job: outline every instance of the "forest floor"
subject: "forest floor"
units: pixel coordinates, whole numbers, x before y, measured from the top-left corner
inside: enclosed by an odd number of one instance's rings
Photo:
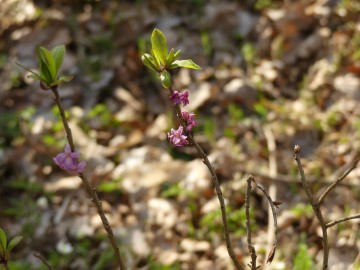
[[[150,34],[156,26],[166,35],[168,46],[181,51],[181,59],[190,58],[203,68],[195,71],[186,69],[176,70],[172,75],[175,89],[190,91],[190,103],[186,109],[195,112],[198,125],[194,131],[195,138],[209,156],[219,177],[228,209],[231,236],[237,258],[245,265],[250,261],[246,239],[245,206],[246,180],[250,174],[270,192],[274,200],[282,202],[278,210],[278,235],[277,252],[271,264],[264,264],[272,244],[273,227],[269,225],[267,200],[259,189],[253,188],[251,198],[251,215],[253,240],[261,269],[281,270],[286,269],[304,270],[321,269],[322,257],[321,229],[299,180],[293,149],[296,144],[302,147],[301,157],[311,190],[317,198],[360,155],[360,2],[356,0],[248,1],[208,1],[198,0],[176,1],[58,1],[2,0],[0,5],[0,227],[11,237],[21,235],[25,237],[15,250],[10,262],[10,269],[46,269],[32,253],[40,252],[55,269],[115,269],[113,254],[99,218],[78,177],[64,172],[54,164],[53,157],[63,150],[66,138],[51,91],[43,91],[15,62],[35,69],[36,63],[35,47],[39,45],[49,48],[65,43],[67,53],[61,73],[75,76],[72,81],[58,88],[72,129],[76,146],[87,164],[85,174],[96,188],[129,269],[173,270],[180,269],[234,269],[227,252],[223,234],[219,205],[208,171],[192,147],[174,148],[167,139],[166,132],[178,126],[166,92],[158,81],[157,75],[150,72],[141,62],[141,53],[150,50]],[[360,250],[360,219],[355,219],[329,229],[330,270],[352,269]],[[327,222],[360,213],[360,168],[356,167],[326,199],[321,209]]]

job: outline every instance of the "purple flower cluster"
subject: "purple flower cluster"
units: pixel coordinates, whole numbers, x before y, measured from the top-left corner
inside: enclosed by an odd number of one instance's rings
[[[180,127],[176,130],[173,129],[173,127],[169,133],[168,131],[168,138],[173,145],[176,146],[184,146],[190,143],[187,140],[187,136],[183,133],[184,131],[182,126],[178,126]]]
[[[170,132],[167,133],[168,137],[168,138],[173,145],[179,147],[184,146],[189,144],[187,137],[185,134],[184,127],[180,125],[177,130],[176,130],[172,128]],[[183,107],[189,104],[189,93],[187,90],[182,93],[179,93],[181,92],[175,90],[170,96],[169,99],[171,99],[175,105],[179,105],[182,103]],[[185,122],[186,124],[186,129],[187,131],[191,131],[197,124],[195,120],[195,114],[191,112],[186,111],[182,111],[184,112],[181,112],[181,116]]]
[[[190,131],[197,125],[197,123],[194,118],[195,116],[195,114],[191,112],[186,111],[182,111],[182,117],[186,123],[187,127],[187,130]]]
[[[86,162],[84,161],[78,161],[79,157],[80,157],[80,153],[76,152],[72,152],[71,148],[70,148],[69,144],[66,144],[64,148],[64,152],[59,154],[53,158],[54,162],[62,169],[72,173],[81,173],[85,170]]]
[[[178,92],[180,91],[175,90],[170,96],[170,97],[168,98],[172,100],[174,104],[178,105],[182,103],[184,107],[185,106],[189,104],[189,98],[188,100],[189,94],[189,92],[187,90],[182,93]]]

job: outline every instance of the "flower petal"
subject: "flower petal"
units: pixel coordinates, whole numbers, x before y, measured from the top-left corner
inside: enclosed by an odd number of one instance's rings
[[[77,164],[77,171],[78,173],[82,173],[85,169],[86,165],[86,162],[85,161],[81,161],[81,162]]]
[[[64,148],[64,153],[70,154],[72,152],[71,149],[70,145],[68,144],[66,144]]]

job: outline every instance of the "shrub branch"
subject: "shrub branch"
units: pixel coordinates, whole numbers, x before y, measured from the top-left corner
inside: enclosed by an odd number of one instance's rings
[[[257,256],[256,251],[252,243],[251,231],[250,214],[250,198],[251,186],[251,182],[254,178],[254,177],[250,175],[247,180],[247,186],[245,202],[246,216],[247,237],[248,249],[251,257],[251,261],[249,265],[251,269],[251,270],[255,270],[257,269],[256,262]]]
[[[300,179],[304,189],[307,195],[308,200],[312,207],[316,217],[318,220],[320,224],[322,232],[323,252],[324,252],[322,270],[328,270],[329,249],[327,233],[327,226],[324,219],[318,203],[314,201],[314,198],[312,193],[307,182],[306,178],[301,161],[300,156],[301,149],[299,145],[295,145],[294,149],[295,159],[295,160],[297,164],[300,175]]]
[[[84,186],[91,200],[95,205],[98,213],[101,219],[103,227],[106,231],[110,242],[112,247],[119,266],[121,270],[125,270],[126,269],[123,261],[121,257],[120,252],[118,247],[111,227],[108,221],[102,208],[102,204],[98,197],[96,190],[92,187],[90,183],[83,173],[78,173],[78,175],[81,179]],[[51,88],[52,91],[55,97],[55,101],[58,108],[60,112],[60,114],[66,134],[72,152],[74,152],[75,148],[72,135],[71,130],[68,124],[57,87],[57,86]]]
[[[360,158],[358,158],[354,160],[346,171],[332,184],[328,187],[320,197],[317,204],[320,205],[322,204],[326,196],[338,185],[356,168],[360,160]]]
[[[228,222],[224,199],[218,178],[214,168],[209,160],[207,156],[199,144],[195,140],[192,134],[188,131],[187,126],[182,116],[180,107],[178,104],[174,104],[173,106],[175,113],[177,117],[187,134],[189,142],[195,147],[203,162],[207,167],[211,175],[212,180],[220,205],[224,232],[227,249],[229,255],[235,265],[237,270],[245,270],[245,267],[240,264],[236,256],[230,239],[230,235],[228,226]],[[169,89],[171,95],[175,92],[170,85]]]
[[[330,222],[326,224],[326,227],[329,228],[337,224],[350,220],[360,218],[360,214],[357,214],[357,215],[346,217]]]

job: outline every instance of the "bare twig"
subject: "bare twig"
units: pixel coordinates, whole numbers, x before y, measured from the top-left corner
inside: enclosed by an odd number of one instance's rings
[[[54,268],[49,264],[41,253],[33,253],[33,255],[41,261],[42,261],[42,263],[46,266],[48,270],[54,270]]]
[[[203,162],[207,167],[211,175],[212,180],[220,205],[223,225],[226,244],[228,253],[233,262],[238,270],[245,270],[245,267],[240,264],[236,256],[231,243],[229,230],[228,225],[227,215],[225,205],[225,203],[220,185],[217,175],[214,168],[210,162],[207,156],[203,150],[200,146],[195,140],[192,134],[188,130],[185,122],[182,117],[181,110],[179,105],[174,104],[173,107],[179,121],[187,133],[189,142],[195,147],[199,155]],[[169,89],[171,95],[175,91],[170,86]]]
[[[256,171],[244,168],[241,168],[239,165],[236,169],[240,172],[247,174],[254,175],[254,177],[261,178],[265,180],[269,180],[274,181],[288,183],[294,183],[298,181],[298,178],[290,175],[285,175],[279,174],[278,173],[276,177],[271,176],[270,173],[263,173]],[[334,181],[324,179],[320,177],[316,176],[307,176],[307,181],[310,183],[314,182],[324,184],[330,184]],[[351,187],[355,186],[359,186],[356,184],[344,182],[340,182],[339,185]]]
[[[278,169],[277,171],[276,148],[276,144],[274,136],[272,131],[269,126],[264,126],[263,130],[267,143],[269,154],[268,162],[269,164],[269,172],[270,176],[276,178]],[[268,225],[267,246],[266,250],[270,250],[267,258],[270,256],[273,251],[275,252],[273,242],[275,233],[274,229],[278,226],[274,226],[274,220],[271,216],[272,208],[271,210],[272,205],[269,202],[268,211]],[[269,195],[272,200],[276,200],[276,195],[277,191],[275,183],[271,182],[270,181],[268,191],[269,189]],[[264,264],[264,270],[268,269],[267,265],[268,258]]]
[[[247,186],[245,202],[246,214],[247,237],[248,249],[251,256],[251,261],[249,265],[249,268],[250,266],[251,270],[255,270],[257,269],[256,262],[257,256],[256,251],[252,243],[251,236],[251,232],[250,213],[250,201],[251,183],[252,179],[253,181],[253,176],[250,175],[247,180]]]
[[[98,213],[101,219],[103,226],[106,231],[112,247],[119,266],[121,270],[125,270],[125,266],[120,254],[119,248],[118,247],[112,230],[103,210],[101,202],[98,197],[96,190],[92,187],[90,183],[87,179],[82,173],[77,174],[81,179],[91,200],[95,204]],[[62,105],[60,96],[58,92],[57,86],[51,88],[51,89],[55,96],[55,101],[60,112],[61,117],[66,134],[71,150],[75,152],[75,148],[72,135],[71,130],[66,119],[65,112]]]
[[[357,214],[357,215],[346,217],[330,222],[326,224],[326,227],[329,228],[333,226],[342,222],[343,222],[354,219],[360,218],[360,214]]]
[[[327,227],[321,211],[319,205],[314,200],[314,198],[311,192],[306,179],[302,164],[301,165],[300,155],[301,149],[299,145],[295,145],[294,149],[295,159],[295,160],[297,164],[300,175],[300,179],[302,183],[304,189],[307,195],[309,202],[311,205],[315,214],[315,215],[319,222],[321,227],[323,236],[322,235],[323,249],[324,254],[323,259],[323,264],[322,269],[324,270],[328,269],[329,250],[327,232]]]
[[[321,205],[323,202],[326,196],[349,175],[351,171],[353,171],[356,167],[360,160],[360,158],[356,158],[351,164],[347,170],[332,184],[328,187],[320,197],[317,203],[319,205]]]
[[[274,236],[273,245],[271,250],[267,258],[267,263],[271,263],[275,254],[277,245],[277,241],[278,229],[277,222],[276,207],[274,202],[264,187],[260,184],[256,182],[254,178],[252,180],[256,185],[264,194],[267,199],[270,206],[271,207],[272,215],[274,223]]]

